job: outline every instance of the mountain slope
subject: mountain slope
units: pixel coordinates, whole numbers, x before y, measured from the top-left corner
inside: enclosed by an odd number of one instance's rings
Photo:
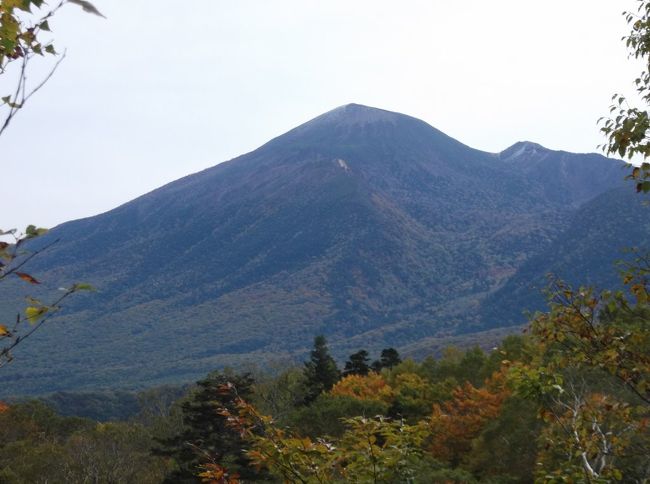
[[[338,355],[355,348],[406,345],[424,337],[439,337],[495,325],[508,310],[483,311],[481,302],[501,288],[532,257],[547,250],[566,229],[575,207],[619,185],[619,165],[598,155],[577,155],[516,145],[500,154],[485,153],[468,147],[413,117],[358,105],[347,105],[325,114],[273,140],[253,152],[172,183],[106,213],[61,225],[35,243],[44,244],[57,237],[62,240],[29,268],[54,289],[67,280],[91,281],[100,291],[71,301],[64,316],[65,326],[50,327],[16,356],[30,365],[14,365],[10,375],[0,375],[1,393],[45,391],[116,384],[135,385],[195,378],[216,366],[303,354],[315,334],[326,333]],[[14,308],[9,297],[3,298],[0,308]]]
[[[620,260],[632,260],[634,256],[630,249],[647,250],[650,239],[650,208],[645,204],[647,200],[636,194],[631,186],[610,190],[585,203],[573,214],[567,227],[550,245],[523,264],[504,286],[485,300],[480,310],[486,327],[498,327],[520,322],[524,311],[532,312],[545,309],[546,305],[541,291],[546,285],[548,276],[558,277],[574,285],[593,285],[602,289],[622,288],[616,262]]]

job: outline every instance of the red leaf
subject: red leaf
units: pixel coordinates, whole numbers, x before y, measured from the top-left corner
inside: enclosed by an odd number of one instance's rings
[[[30,275],[25,273],[19,272],[15,272],[16,275],[23,280],[32,284],[40,284],[40,282]]]

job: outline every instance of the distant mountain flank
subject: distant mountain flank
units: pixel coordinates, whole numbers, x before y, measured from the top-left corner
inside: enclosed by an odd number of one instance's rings
[[[634,208],[621,215],[621,208],[637,202],[624,186],[622,163],[596,154],[578,154],[549,150],[531,142],[520,142],[498,154],[472,149],[415,117],[351,103],[324,114],[272,140],[252,152],[164,186],[102,215],[64,223],[34,243],[43,245],[58,237],[61,241],[29,265],[52,291],[66,282],[84,280],[98,287],[98,292],[72,299],[61,317],[23,347],[12,367],[0,375],[0,395],[113,386],[130,387],[194,379],[219,366],[302,357],[316,334],[325,334],[339,357],[362,347],[371,350],[389,346],[415,348],[420,341],[445,341],[458,335],[521,324],[526,306],[539,307],[541,298],[531,281],[551,269],[576,279],[607,283],[620,247],[648,244],[650,233],[643,210]],[[0,300],[1,311],[15,311],[16,288],[8,288]],[[635,224],[635,231],[625,231],[627,223]]]

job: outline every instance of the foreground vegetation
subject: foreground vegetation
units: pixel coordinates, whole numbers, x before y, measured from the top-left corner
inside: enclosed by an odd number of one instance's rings
[[[533,318],[528,334],[507,337],[500,346],[487,353],[477,348],[466,351],[449,348],[441,359],[401,360],[396,350],[387,347],[373,363],[364,349],[351,355],[341,372],[330,354],[324,337],[316,337],[310,359],[300,368],[289,368],[275,375],[237,374],[229,370],[212,373],[176,399],[179,388],[161,388],[138,394],[130,411],[115,413],[115,397],[104,410],[90,397],[78,398],[78,415],[91,409],[95,418],[116,415],[127,420],[106,422],[60,415],[42,402],[31,401],[0,406],[0,482],[202,482],[221,483],[252,482],[613,482],[649,482],[650,431],[650,348],[647,259],[641,258],[623,274],[629,292],[596,292],[588,288],[573,289],[556,280],[549,288],[550,310]],[[135,396],[123,393],[121,401]]]

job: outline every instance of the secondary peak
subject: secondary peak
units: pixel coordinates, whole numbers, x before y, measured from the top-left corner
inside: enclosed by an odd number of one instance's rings
[[[520,141],[500,153],[499,152],[499,157],[504,160],[512,160],[524,155],[527,156],[544,154],[550,151],[550,150],[537,143],[526,141]]]

